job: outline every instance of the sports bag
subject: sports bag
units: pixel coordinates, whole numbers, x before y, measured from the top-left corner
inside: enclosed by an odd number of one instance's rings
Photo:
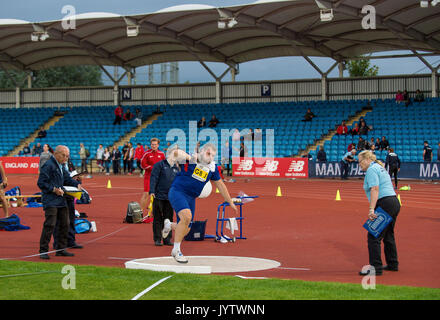
[[[84,233],[88,233],[91,229],[91,223],[86,219],[75,219],[75,225],[74,223],[75,233],[79,234]]]
[[[30,227],[21,225],[20,223],[20,219],[16,214],[12,214],[12,215],[6,218],[4,218],[0,219],[0,230],[8,231],[12,231],[25,230],[30,229]]]
[[[123,222],[128,223],[141,223],[143,219],[143,213],[141,208],[138,202],[129,202],[128,204],[126,216]]]

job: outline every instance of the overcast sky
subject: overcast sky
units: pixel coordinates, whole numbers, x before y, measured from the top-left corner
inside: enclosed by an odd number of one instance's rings
[[[186,4],[205,4],[220,7],[251,3],[255,0],[127,0],[14,0],[10,1],[0,0],[0,19],[17,19],[35,22],[59,20],[65,16],[61,11],[66,4],[74,6],[77,14],[89,12],[108,12],[125,15],[149,13],[172,6]],[[236,77],[236,81],[289,79],[320,78],[319,74],[301,57],[283,57],[249,62],[240,64],[240,74]],[[372,63],[378,66],[380,75],[411,74],[418,74],[430,72],[421,61],[416,58],[400,58],[402,59],[372,60]],[[179,67],[179,82],[212,82],[214,78],[197,62],[180,62]],[[331,59],[323,58],[311,58],[321,69],[326,70],[335,62]],[[137,68],[137,77],[138,83],[145,83],[147,78],[147,68]],[[226,65],[212,63],[208,64],[218,76],[226,69]],[[440,62],[440,56],[426,58],[437,66]],[[329,77],[335,77],[339,75],[336,67]],[[224,81],[230,81],[230,76],[225,76]],[[106,79],[106,84],[111,84]]]

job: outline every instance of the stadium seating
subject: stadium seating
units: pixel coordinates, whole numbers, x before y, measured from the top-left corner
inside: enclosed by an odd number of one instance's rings
[[[182,130],[186,135],[185,145],[188,149],[190,130],[188,121],[194,121],[193,127],[199,119],[204,116],[208,124],[213,114],[221,121],[214,130],[221,140],[223,130],[227,129],[232,135],[232,130],[236,128],[243,133],[247,129],[261,128],[263,132],[263,138],[261,147],[257,146],[253,153],[266,155],[266,135],[268,129],[274,129],[274,156],[279,157],[291,156],[297,153],[308,145],[312,144],[330,129],[334,129],[337,124],[353,115],[365,105],[365,101],[350,101],[343,103],[336,101],[309,101],[307,102],[250,103],[212,104],[176,105],[167,107],[160,118],[137,135],[130,141],[135,144],[139,142],[143,144],[148,143],[149,139],[154,136],[163,141],[171,140],[171,144],[177,141],[177,137],[172,136],[167,139],[167,133],[171,134],[178,131],[169,131],[174,128]],[[308,107],[318,116],[308,123],[302,121]],[[252,143],[247,143],[248,151],[252,150]],[[164,148],[164,142],[160,146]],[[202,128],[197,130],[199,133]],[[204,129],[209,128],[207,125]]]
[[[23,138],[25,138],[35,131],[52,117],[54,111],[53,108],[47,108],[44,107],[40,108],[0,108],[0,156],[5,156],[17,146]]]
[[[423,161],[423,143],[426,139],[434,151],[434,159],[440,138],[440,98],[429,98],[422,102],[415,102],[407,107],[403,104],[398,104],[392,99],[378,100],[372,101],[373,110],[367,114],[364,118],[368,126],[372,126],[373,130],[369,131],[367,135],[361,136],[366,140],[385,137],[403,162],[418,162]],[[351,142],[357,144],[359,137],[350,135],[344,136],[335,136],[323,145],[329,161],[336,161],[340,160]],[[387,151],[376,151],[376,155],[379,159],[386,160]]]
[[[314,101],[292,102],[168,105],[159,106],[163,115],[130,140],[133,144],[140,143],[147,146],[152,136],[162,140],[161,149],[165,147],[167,141],[176,142],[179,133],[184,133],[185,148],[189,152],[190,122],[198,134],[202,131],[196,128],[197,121],[204,116],[208,122],[213,114],[221,121],[214,130],[219,138],[226,134],[230,135],[235,127],[239,130],[262,128],[263,137],[261,145],[245,141],[249,150],[254,155],[269,156],[266,144],[270,128],[274,130],[274,156],[281,157],[294,155],[320,139],[343,120],[347,120],[367,105],[368,100],[339,100],[337,101]],[[30,146],[38,142],[47,143],[52,146],[64,144],[70,147],[72,158],[78,158],[79,146],[81,142],[89,149],[93,158],[100,143],[106,146],[112,145],[136,126],[135,121],[122,121],[122,125],[113,125],[114,115],[114,106],[101,106],[97,107],[27,108],[0,108],[0,156],[4,156],[20,143],[21,139],[28,136],[46,122],[58,109],[66,114],[50,129],[45,139],[36,139]],[[367,139],[385,136],[403,161],[422,161],[423,141],[428,140],[436,154],[440,133],[440,98],[428,98],[425,102],[412,104],[408,107],[402,104],[397,105],[393,99],[379,99],[370,101],[373,109],[364,117],[368,125],[374,128],[363,138]],[[328,160],[338,162],[351,142],[358,143],[358,137],[336,135],[324,144]],[[124,106],[134,112],[135,108],[141,108],[145,119],[156,110],[157,106]],[[304,115],[308,107],[318,116],[309,122],[302,122]],[[385,159],[386,151],[377,151],[378,159]],[[314,159],[316,151],[310,151]],[[204,137],[198,137],[204,142]]]

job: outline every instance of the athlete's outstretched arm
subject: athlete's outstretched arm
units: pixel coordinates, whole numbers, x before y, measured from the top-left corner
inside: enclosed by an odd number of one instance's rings
[[[237,209],[231,197],[227,188],[222,179],[216,181],[212,180],[218,189],[220,193],[223,197],[226,202],[228,202],[232,209],[237,213]]]

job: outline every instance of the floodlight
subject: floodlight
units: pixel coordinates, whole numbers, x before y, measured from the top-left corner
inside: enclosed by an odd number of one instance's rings
[[[440,0],[432,0],[431,3],[432,6],[436,6],[439,2],[440,4]]]
[[[137,26],[127,26],[127,36],[130,37],[134,37],[138,36],[139,32],[139,26],[135,25]]]
[[[427,0],[421,0],[420,3],[420,7],[425,8],[427,8],[429,5],[429,1]]]
[[[229,20],[228,24],[228,28],[231,28],[238,24],[237,20],[234,18],[233,18]]]
[[[222,29],[226,28],[226,22],[223,20],[219,20],[218,23],[218,28],[221,29]]]
[[[329,21],[333,20],[334,15],[333,14],[333,9],[321,9],[320,11],[320,15],[321,21]]]

